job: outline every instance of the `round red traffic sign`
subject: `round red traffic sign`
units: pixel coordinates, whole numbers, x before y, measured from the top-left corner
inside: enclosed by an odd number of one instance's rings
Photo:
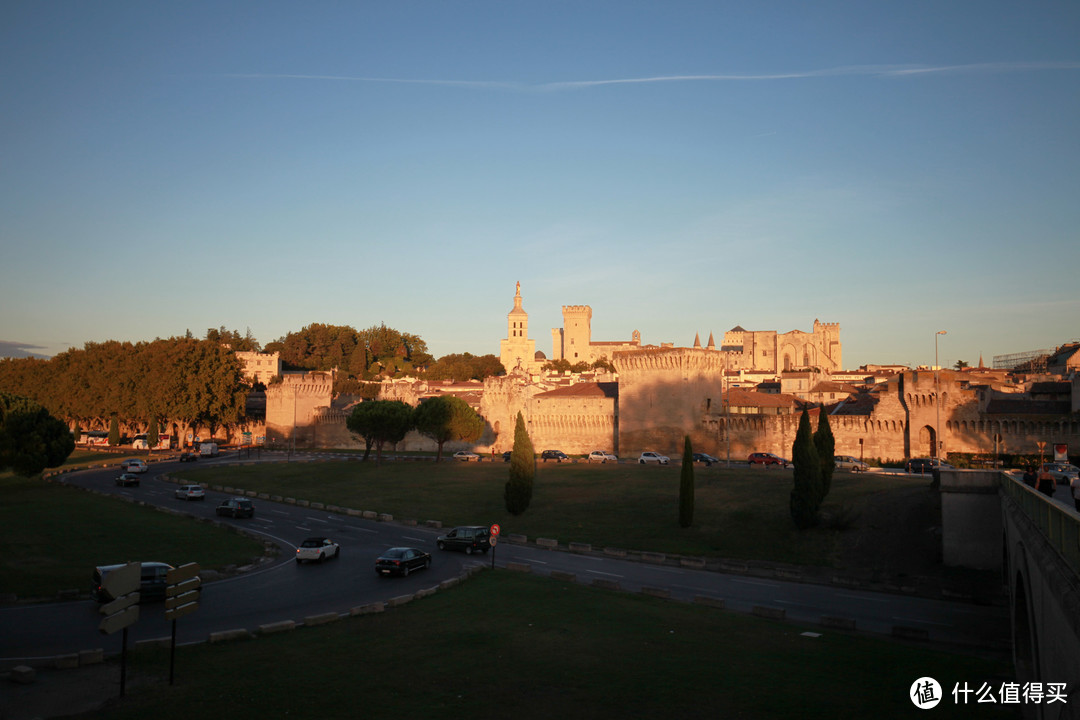
[[[499,536],[501,529],[498,524],[493,524],[490,528],[490,534],[493,536]]]

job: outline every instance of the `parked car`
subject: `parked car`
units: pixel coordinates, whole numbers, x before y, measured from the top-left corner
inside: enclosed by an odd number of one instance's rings
[[[669,465],[669,457],[651,451],[647,451],[641,453],[638,459],[639,464],[655,463],[661,465]]]
[[[140,483],[139,475],[129,472],[125,472],[116,477],[115,481],[116,485],[124,487],[131,486],[139,487]]]
[[[147,464],[140,459],[128,459],[120,462],[120,467],[127,472],[134,473],[143,473],[147,472],[148,468]]]
[[[387,575],[398,574],[406,577],[412,570],[429,568],[432,560],[431,555],[417,548],[405,547],[397,547],[389,549],[377,558],[375,565],[376,574]]]
[[[792,464],[789,460],[771,453],[756,452],[751,454],[748,458],[748,462],[749,466],[760,465],[767,467],[774,465],[785,468]]]
[[[919,473],[917,474],[931,473],[935,470],[944,469],[952,469],[952,465],[937,458],[911,458],[906,463],[905,468],[908,473]]]
[[[141,562],[140,601],[165,598],[166,573],[174,567],[164,562]],[[103,584],[105,579],[109,573],[124,566],[124,564],[115,564],[94,567],[93,576],[93,583],[91,593],[94,599],[100,603],[105,603],[116,599],[104,589]]]
[[[597,462],[603,463],[610,462],[617,462],[618,460],[616,455],[600,450],[595,450],[589,453],[588,460],[590,463]]]
[[[321,562],[327,559],[340,557],[340,545],[325,537],[312,537],[304,540],[296,551],[296,562],[301,563],[308,561]]]
[[[192,462],[197,461],[198,457],[197,453],[187,452],[185,451],[180,454],[179,459],[180,462]]]
[[[470,555],[475,551],[486,552],[490,549],[489,530],[488,526],[461,526],[455,528],[443,536],[438,537],[436,543],[439,550],[460,550]]]
[[[557,450],[544,450],[541,454],[541,461],[545,462],[549,460],[552,460],[556,462],[561,462],[565,460],[569,460],[569,457],[561,451]]]
[[[868,470],[868,465],[852,456],[844,455],[834,456],[835,469],[842,470],[850,470],[856,472],[863,472]]]
[[[457,460],[466,462],[471,461],[480,461],[479,455],[468,451],[462,450],[454,453],[453,458]]]
[[[705,464],[706,466],[710,466],[715,463],[720,463],[719,459],[706,453],[693,453],[692,457],[692,461],[696,463],[700,462]]]
[[[502,454],[502,458],[503,462],[510,462],[511,457],[512,455],[512,451],[507,451]]]
[[[205,491],[199,484],[188,484],[180,487],[173,493],[176,498],[187,500],[205,500]]]
[[[251,500],[244,498],[229,498],[222,502],[216,509],[216,514],[223,516],[230,516],[234,518],[248,517],[249,518],[254,516],[254,507]]]
[[[1070,485],[1077,480],[1080,469],[1076,466],[1067,463],[1055,462],[1050,463],[1044,463],[1040,468],[1053,476],[1058,485],[1065,484]]]

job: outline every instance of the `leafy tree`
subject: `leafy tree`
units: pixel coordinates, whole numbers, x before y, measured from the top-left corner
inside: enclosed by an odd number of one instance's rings
[[[679,523],[681,528],[689,528],[693,522],[695,498],[693,455],[691,440],[688,435],[684,438],[684,450],[680,478],[679,511]]]
[[[27,398],[0,391],[0,470],[10,469],[21,476],[29,477],[37,474],[49,467],[56,467],[62,464],[74,449],[74,440],[66,424],[49,414],[47,410],[37,403]]]
[[[516,516],[523,514],[530,504],[536,467],[534,447],[526,429],[523,415],[519,412],[516,419],[514,443],[510,461],[509,479],[505,486],[504,497],[507,511]]]
[[[438,444],[436,462],[440,461],[444,443],[448,441],[459,441],[474,442],[480,438],[484,429],[484,420],[461,398],[454,396],[437,396],[421,402],[414,412],[415,428],[421,433],[433,439]]]
[[[821,470],[820,485],[820,495],[818,502],[819,506],[828,495],[831,488],[831,482],[835,468],[835,441],[826,409],[821,407],[819,413],[819,421],[817,429],[813,436],[813,443],[818,455]]]
[[[595,364],[591,365],[584,361],[572,364],[565,358],[550,361],[542,366],[543,371],[568,372],[579,373],[586,372],[594,368]]]
[[[120,436],[119,425],[117,417],[114,414],[111,418],[108,433],[108,440],[107,438],[108,445],[114,447],[119,446],[120,442]]]
[[[971,367],[968,362],[962,360],[958,360],[954,366],[955,370],[962,370],[965,368]]]
[[[364,461],[368,459],[372,445],[376,447],[376,464],[381,463],[382,446],[387,443],[393,444],[401,441],[413,426],[413,409],[403,402],[396,400],[376,400],[363,402],[356,406],[345,422],[349,430],[363,438],[365,442],[365,450]]]
[[[794,485],[790,495],[790,511],[794,522],[801,531],[816,525],[821,493],[821,466],[813,440],[808,412],[804,407],[800,420],[795,440],[792,449],[792,458],[794,466]]]
[[[74,428],[72,435],[73,435],[73,441],[77,444],[81,439],[81,430],[80,426],[78,422],[76,422]]]
[[[424,376],[431,380],[452,380],[458,382],[462,382],[470,380],[483,380],[490,376],[505,375],[505,371],[498,356],[490,354],[481,356],[475,356],[467,352],[460,354],[450,354],[442,357],[428,367]]]

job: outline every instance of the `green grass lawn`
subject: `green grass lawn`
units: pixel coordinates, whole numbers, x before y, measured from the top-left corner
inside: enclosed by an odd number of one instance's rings
[[[499,523],[505,533],[589,543],[595,546],[830,567],[841,534],[828,526],[802,533],[795,529],[789,514],[790,470],[696,468],[695,511],[693,527],[682,530],[678,524],[679,467],[626,465],[539,464],[530,507],[520,518],[506,512],[503,496],[509,466],[503,463],[417,462],[390,462],[382,464],[340,461],[313,463],[288,463],[186,468],[175,474],[184,479],[392,514],[396,519],[439,520],[446,525]],[[874,493],[929,483],[927,479],[869,474],[837,473],[822,512],[835,516],[843,507],[856,509]]]
[[[815,638],[800,635],[806,628],[701,607],[596,589],[505,571],[487,571],[452,589],[384,613],[343,620],[335,624],[226,645],[179,648],[175,686],[169,687],[167,650],[141,650],[129,660],[130,676],[156,676],[154,682],[138,683],[125,700],[94,717],[182,719],[197,717],[330,719],[335,718],[579,718],[624,720],[628,718],[903,718],[919,712],[907,697],[911,684],[922,676],[936,678],[947,697],[934,711],[934,717],[1016,717],[993,706],[957,708],[948,693],[956,682],[997,687],[1012,675],[1008,662],[932,651],[896,642],[825,632]]]
[[[89,591],[94,566],[136,560],[157,560],[176,565],[194,561],[207,568],[247,563],[264,552],[262,543],[229,530],[162,513],[149,508],[93,494],[68,486],[1,473],[0,478],[0,589],[24,597],[53,598],[58,591],[73,589]]]

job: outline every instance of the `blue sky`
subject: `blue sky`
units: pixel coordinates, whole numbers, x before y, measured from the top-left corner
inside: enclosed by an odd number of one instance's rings
[[[1080,4],[1056,2],[359,2],[5,2],[0,16],[0,345],[50,355],[89,341],[154,339],[222,326],[252,333],[264,344],[313,322],[367,327],[380,322],[424,337],[432,353],[497,353],[519,280],[532,336],[547,354],[564,304],[591,304],[595,340],[627,339],[636,328],[646,343],[687,345],[734,327],[810,331],[814,319],[841,323],[845,367],[874,363],[932,364],[937,329],[942,365],[1053,346],[1079,336],[1080,296]]]

